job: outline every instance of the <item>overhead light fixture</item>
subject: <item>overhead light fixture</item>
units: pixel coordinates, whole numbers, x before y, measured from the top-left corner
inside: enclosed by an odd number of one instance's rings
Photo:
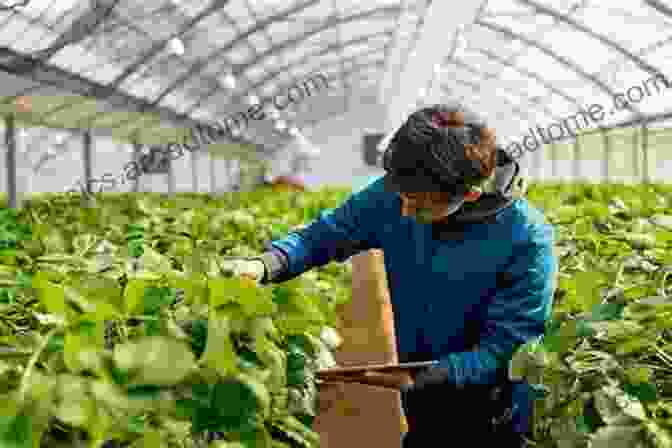
[[[235,89],[236,85],[236,79],[233,74],[229,73],[225,75],[224,75],[222,79],[222,82],[227,89],[231,90]]]
[[[67,139],[68,136],[62,133],[60,133],[55,135],[55,144],[57,145],[61,145],[65,143]]]
[[[274,120],[275,120],[279,119],[280,115],[280,114],[277,109],[276,109],[271,106],[269,106],[269,108],[267,112],[270,118]]]
[[[258,96],[257,96],[253,94],[248,96],[247,101],[249,105],[254,106],[258,105],[260,101]]]
[[[455,59],[458,58],[462,57],[467,47],[467,41],[465,37],[463,36],[462,32],[458,32],[456,46],[453,58]]]
[[[182,56],[185,52],[185,48],[184,44],[181,39],[180,39],[176,37],[171,39],[168,42],[168,48],[171,52],[172,53],[178,56]]]
[[[421,87],[418,92],[418,98],[421,99],[425,98],[427,95],[427,90],[425,87]]]
[[[287,128],[287,124],[282,120],[278,120],[275,125],[275,129],[279,131],[282,131],[286,129]]]
[[[288,133],[293,136],[295,137],[299,135],[300,133],[299,129],[297,127],[293,126],[289,129]]]

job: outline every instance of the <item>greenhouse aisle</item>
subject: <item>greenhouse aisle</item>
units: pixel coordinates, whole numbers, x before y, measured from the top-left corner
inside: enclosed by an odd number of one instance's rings
[[[672,6],[663,0],[476,0],[461,3],[419,0],[0,0],[0,126],[3,154],[0,165],[0,448],[406,448],[454,446],[462,435],[473,444],[509,448],[672,448],[672,130]]]

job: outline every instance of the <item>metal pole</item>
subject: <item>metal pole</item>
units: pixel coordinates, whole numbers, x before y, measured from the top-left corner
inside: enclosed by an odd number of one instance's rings
[[[92,189],[92,139],[90,131],[86,131],[83,135],[83,145],[82,149],[84,178],[84,188],[88,194],[83,197],[82,204],[88,206],[93,204],[92,198],[91,194],[96,193]]]
[[[603,170],[603,175],[605,183],[609,183],[610,179],[610,161],[612,150],[611,143],[611,139],[607,131],[602,130],[602,133],[604,149]]]
[[[556,162],[557,158],[557,144],[555,143],[551,143],[551,172],[552,182],[556,182],[557,170]]]
[[[642,142],[643,164],[642,170],[643,176],[643,181],[646,185],[650,183],[649,172],[648,145],[649,128],[644,124],[642,128]]]
[[[641,180],[639,166],[639,129],[635,128],[633,130],[633,149],[632,147],[633,152],[632,156],[633,156],[632,160],[633,166],[633,183],[636,183]]]
[[[201,154],[197,151],[192,151],[190,158],[191,167],[192,183],[192,188],[193,192],[198,192],[198,168],[197,166],[198,154]]]
[[[175,193],[176,185],[172,160],[167,156],[164,157],[168,166],[168,171],[166,175],[167,186],[169,194],[174,195]]]
[[[86,131],[83,135],[83,162],[84,180],[86,188],[89,193],[93,193],[89,189],[92,177],[92,163],[91,159],[92,155],[92,137],[90,131]]]
[[[573,167],[573,171],[572,175],[575,181],[579,181],[581,173],[580,174],[581,151],[581,147],[579,142],[579,138],[577,137],[574,142],[573,148],[574,150]]]
[[[216,182],[215,163],[215,159],[214,155],[211,151],[209,154],[209,158],[210,180],[210,190],[211,194],[215,194],[216,192]]]
[[[6,129],[5,132],[5,140],[7,148],[6,159],[7,181],[8,203],[9,208],[18,208],[17,193],[17,177],[16,154],[16,142],[15,121],[13,116],[9,115],[5,120]]]
[[[133,142],[133,153],[132,158],[135,163],[139,166],[140,161],[141,157],[141,153],[142,145],[137,142]],[[131,191],[135,193],[139,192],[141,179],[141,173],[139,173],[132,185]]]

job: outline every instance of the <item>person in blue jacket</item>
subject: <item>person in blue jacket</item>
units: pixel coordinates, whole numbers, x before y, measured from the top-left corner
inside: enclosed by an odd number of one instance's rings
[[[387,173],[352,194],[340,207],[325,212],[306,227],[268,245],[269,250],[249,263],[242,273],[255,274],[262,283],[285,281],[332,261],[345,261],[352,255],[371,249],[382,249],[389,284],[400,362],[438,360],[438,364],[414,376],[369,373],[362,375],[361,383],[398,386],[409,429],[403,440],[403,447],[456,446],[474,442],[475,446],[522,447],[529,428],[533,400],[530,385],[508,380],[508,364],[515,349],[531,339],[542,336],[551,312],[558,263],[553,251],[554,232],[541,213],[523,198],[524,187],[517,162],[497,145],[495,135],[478,117],[461,106],[436,105],[415,111],[393,136],[383,154],[383,165]]]

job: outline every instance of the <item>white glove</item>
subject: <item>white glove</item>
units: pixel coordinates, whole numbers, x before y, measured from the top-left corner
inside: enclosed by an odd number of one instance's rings
[[[237,277],[244,277],[249,278],[259,283],[263,279],[265,272],[265,266],[263,262],[259,260],[241,259],[234,259],[232,260],[225,260],[222,266],[223,270],[232,274]]]

